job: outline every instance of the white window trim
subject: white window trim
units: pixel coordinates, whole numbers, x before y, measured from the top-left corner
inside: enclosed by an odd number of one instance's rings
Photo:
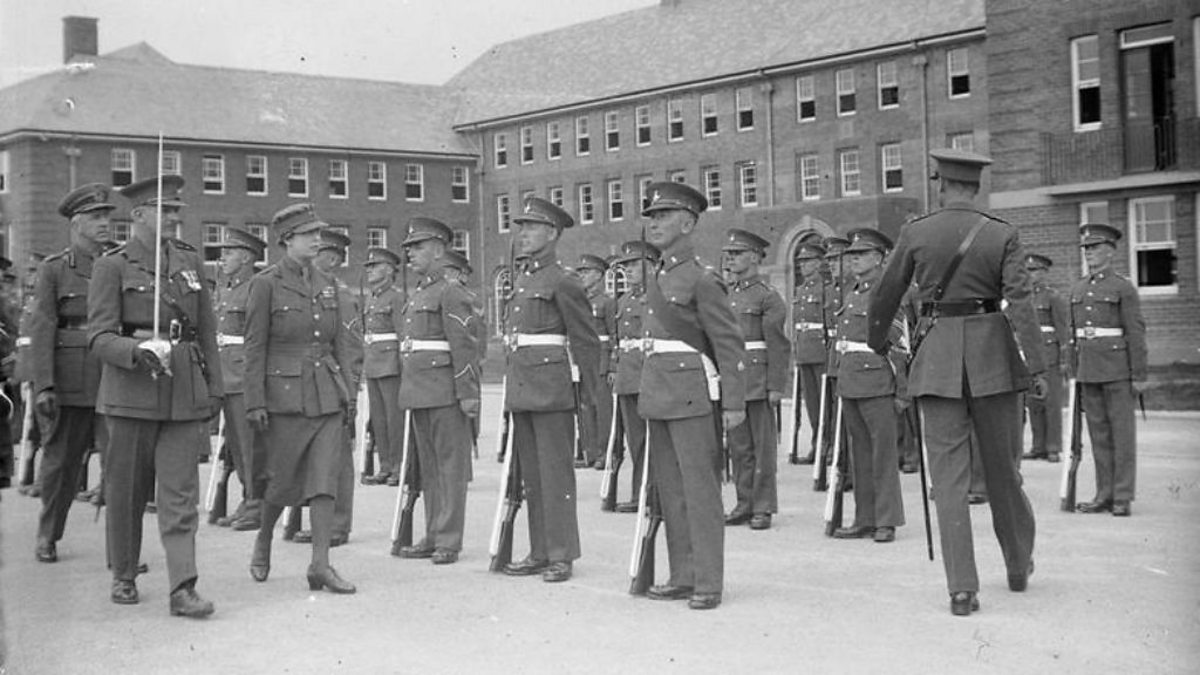
[[[590,184],[580,184],[577,191],[579,200],[579,224],[584,225],[595,223],[595,199],[594,190]],[[591,217],[585,218],[585,204],[590,207],[591,213]],[[584,195],[585,189],[588,193],[588,199],[585,200]]]
[[[470,203],[470,185],[471,181],[470,174],[470,168],[464,165],[460,165],[451,168],[451,201],[455,203]],[[464,187],[463,191],[465,196],[461,199],[453,197],[454,192],[453,188],[458,186]],[[461,169],[464,180],[460,183],[454,183],[455,169]]]
[[[619,222],[624,220],[624,216],[625,206],[623,196],[623,181],[619,179],[607,181],[606,186],[608,205],[608,213],[610,222]],[[622,214],[618,216],[613,215],[613,206],[617,203],[622,203]],[[618,199],[614,199],[614,187],[616,191]]]
[[[953,77],[957,74],[965,74],[970,82],[970,67],[969,48],[965,47],[951,48],[946,51],[946,91],[949,99],[960,99],[969,98],[971,94],[971,88],[969,85],[966,93],[958,94],[954,94],[952,87]],[[952,71],[950,65],[950,55],[955,51],[960,51],[964,54],[967,64],[965,71],[958,73]]]
[[[654,181],[653,176],[647,175],[641,175],[636,177],[635,181],[637,185],[637,213],[641,216],[642,209],[646,203],[648,186]]]
[[[881,188],[884,193],[899,193],[904,191],[903,182],[903,154],[902,143],[891,143],[880,145],[880,172]],[[900,160],[899,166],[889,168],[886,161],[886,149],[894,146],[897,150]],[[887,187],[887,172],[890,170],[896,170],[900,171],[901,179],[901,186],[891,188]],[[861,165],[860,167],[860,177],[861,175]]]
[[[180,151],[164,151],[162,154],[163,175],[182,175],[182,157]],[[171,157],[174,159],[175,171],[165,171],[167,157]]]
[[[372,226],[367,228],[366,235],[366,243],[368,247],[374,247],[387,248],[388,244],[388,228],[379,226]],[[375,234],[381,235],[378,241],[372,242],[372,239]]]
[[[547,193],[548,201],[556,206],[563,209],[565,205],[565,192],[563,186],[555,186],[550,188],[549,188]],[[555,195],[556,191],[558,193],[556,201]]]
[[[225,158],[223,154],[204,154],[202,157],[201,188],[203,194],[220,195],[225,194],[226,173],[225,170]],[[206,184],[210,181],[207,171],[208,161],[215,161],[215,166],[219,167],[219,176],[215,177],[211,182],[219,182],[220,186],[218,189],[209,189]]]
[[[1127,220],[1129,232],[1127,250],[1130,279],[1140,296],[1154,296],[1177,295],[1179,291],[1178,277],[1172,285],[1140,287],[1137,282],[1137,253],[1141,250],[1157,250],[1167,247],[1154,245],[1148,246],[1141,246],[1137,240],[1137,223],[1134,218],[1136,205],[1140,203],[1167,202],[1171,204],[1173,244],[1170,248],[1178,253],[1179,240],[1178,233],[1178,223],[1174,218],[1174,210],[1175,198],[1172,194],[1129,199],[1127,205]]]
[[[835,111],[837,117],[843,117],[854,116],[859,108],[857,98],[857,76],[855,68],[845,68],[835,71]],[[841,99],[843,95],[853,95],[855,102],[854,110],[844,111],[841,108]],[[851,89],[843,90],[841,86],[841,79],[839,75],[844,72],[849,72]]]
[[[720,166],[711,165],[701,168],[701,182],[705,196],[709,203],[707,211],[718,211],[722,209],[724,198],[724,194],[721,189],[720,180]],[[712,197],[714,190],[710,184],[709,177],[714,171],[717,175],[717,185],[715,190],[721,203],[714,205]]]
[[[820,156],[815,153],[809,153],[800,157],[800,186],[801,200],[806,202],[819,201],[821,198]],[[811,196],[806,193],[805,186],[805,180],[809,178],[815,178],[816,182],[816,189],[815,194]],[[809,177],[805,172],[805,160],[810,158],[814,160],[815,175]]]
[[[10,152],[7,150],[0,150],[0,175],[4,179],[0,184],[0,194],[5,194],[10,192],[11,177],[10,170]]]
[[[683,142],[686,138],[686,129],[684,123],[684,108],[682,99],[674,99],[668,98],[666,106],[666,117],[667,125],[666,134],[668,143],[676,143]],[[673,137],[671,132],[672,122],[672,112],[677,110],[679,114],[679,120],[681,131],[679,137]]]
[[[574,123],[575,135],[574,143],[576,156],[586,156],[590,155],[591,148],[590,119],[586,116],[577,116]],[[581,152],[579,141],[582,139],[588,139],[588,149]],[[583,122],[583,132],[580,131],[580,123]]]
[[[344,200],[349,199],[350,195],[349,168],[349,164],[348,160],[331,159],[329,162],[329,182],[330,184],[329,199]],[[333,176],[333,166],[339,161],[343,170],[342,178],[336,180]],[[336,181],[344,183],[344,194],[339,195],[333,192],[332,185]]]
[[[501,169],[508,167],[508,154],[507,133],[502,132],[493,134],[492,143],[494,168]],[[503,163],[501,160],[501,152],[505,153]]]
[[[368,197],[368,201],[386,201],[388,196],[388,166],[386,162],[382,161],[368,161],[367,171]],[[374,180],[370,177],[372,164],[380,166],[382,170],[380,174],[380,178]],[[382,185],[382,194],[379,196],[370,196],[370,185],[377,184]]]
[[[533,139],[533,126],[526,126],[520,128],[518,132],[518,136],[520,155],[520,161],[521,165],[528,165],[533,164],[536,158]],[[529,149],[528,156],[528,161],[526,158],[526,149]]]
[[[1196,89],[1194,99],[1196,103],[1196,115],[1200,117],[1200,16],[1193,18],[1193,37],[1192,41],[1194,54],[1193,77]],[[1200,194],[1198,194],[1198,202],[1200,202]],[[1200,245],[1200,239],[1197,244]]]
[[[604,124],[604,143],[606,152],[618,152],[620,149],[620,122],[619,111],[606,111],[603,116]],[[617,134],[617,142],[615,146],[609,146],[609,136],[612,132]],[[610,120],[614,121],[610,129]]]
[[[856,149],[847,149],[838,152],[838,177],[841,197],[856,197],[862,195],[862,160],[861,151]],[[856,169],[854,173],[857,178],[858,187],[852,191],[846,189],[846,157],[852,152],[856,157]]]
[[[1119,45],[1121,50],[1131,49],[1161,44],[1171,43],[1175,41],[1175,37],[1171,32],[1171,21],[1165,21],[1141,26],[1120,31],[1119,36]],[[1127,40],[1127,37],[1133,32],[1139,30],[1159,26],[1165,27],[1168,33],[1157,37],[1139,40]]]
[[[425,193],[424,168],[423,164],[415,163],[406,163],[405,168],[405,201],[417,203],[425,201]],[[417,185],[420,189],[420,197],[409,197],[407,193],[407,187],[410,185]],[[418,180],[414,182],[409,180],[409,168],[416,167],[418,175]]]
[[[289,167],[287,193],[288,197],[308,197],[310,189],[310,177],[309,164],[307,158],[288,158]],[[292,180],[298,180],[303,178],[305,188],[303,193],[292,193],[290,184]],[[303,175],[292,173],[292,161],[301,161],[304,169]]]
[[[753,89],[750,87],[735,88],[735,118],[734,122],[736,131],[740,133],[754,130],[753,114],[754,110],[753,98],[754,100]],[[741,121],[741,113],[748,110],[751,114],[751,124],[748,126],[742,126]],[[749,105],[745,106],[741,104],[740,95],[742,91],[746,92],[749,99]]]
[[[498,233],[506,233],[511,231],[512,206],[510,196],[506,194],[496,195],[495,203],[497,218]],[[508,223],[505,222],[505,212],[507,212]],[[504,207],[502,210],[502,203]]]
[[[759,206],[758,194],[760,189],[758,178],[757,163],[752,161],[738,163],[738,197],[740,206],[744,208],[751,208]],[[754,173],[754,180],[752,185],[754,192],[754,197],[752,201],[746,198],[747,192],[747,184],[745,178],[747,169],[752,169]]]
[[[651,145],[651,141],[642,142],[640,139],[642,129],[651,129],[651,114],[649,105],[636,106],[634,114],[635,126],[634,138],[636,147],[645,147]],[[642,118],[641,114],[644,110],[644,123],[642,123]]]
[[[546,156],[548,161],[559,161],[562,157],[562,141],[561,126],[559,122],[548,122],[546,125]],[[558,143],[558,155],[551,155],[552,146],[556,142]],[[556,130],[555,135],[551,136],[551,128]]]
[[[254,191],[246,190],[247,196],[267,196],[269,189],[269,159],[263,155],[247,155],[246,178],[261,178],[263,186],[261,191]],[[250,171],[250,164],[251,158],[258,158],[262,160],[262,169],[261,174],[252,174]]]
[[[894,83],[887,85],[897,87],[897,94],[899,93],[899,67],[897,61],[891,60],[878,63],[876,71],[877,79],[877,98],[879,110],[889,110],[899,108],[900,106],[899,96],[897,95],[897,101],[892,104],[884,104],[883,99],[883,94],[884,84],[882,76],[882,69],[886,64],[890,64],[894,66]]]
[[[1102,128],[1102,122],[1080,123],[1079,92],[1080,88],[1086,84],[1090,84],[1092,80],[1085,82],[1079,79],[1079,68],[1078,47],[1080,42],[1091,39],[1098,42],[1098,35],[1092,34],[1072,39],[1069,45],[1072,86],[1071,91],[1072,121],[1075,132],[1095,131]],[[1101,80],[1096,78],[1095,85],[1099,88]]]
[[[719,119],[719,114],[717,108],[717,96],[713,93],[702,94],[699,101],[700,115],[700,127],[701,137],[711,137],[719,135],[720,126]],[[705,123],[708,118],[716,119],[716,130],[710,132],[706,130],[706,125]],[[705,104],[706,100],[711,100],[713,104],[712,115],[707,115],[705,109]]]
[[[816,83],[814,75],[802,75],[795,78],[796,98],[796,116],[797,122],[802,124],[815,122],[817,118],[815,106],[816,106]],[[802,104],[808,101],[812,101],[814,106],[814,116],[806,118],[801,116]],[[810,97],[802,97],[802,93],[801,84],[802,80],[807,80],[811,85],[812,90]]]
[[[129,164],[130,184],[136,183],[138,179],[137,171],[136,150],[125,148],[113,148],[110,152],[110,168],[109,173],[110,179],[113,172],[118,170],[115,166],[113,153],[118,152],[128,153],[130,161]]]

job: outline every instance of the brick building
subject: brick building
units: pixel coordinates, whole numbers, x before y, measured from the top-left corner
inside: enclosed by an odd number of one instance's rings
[[[990,208],[1021,227],[1023,240],[1054,258],[1053,279],[1064,289],[1083,272],[1076,227],[1083,222],[1108,222],[1124,232],[1115,265],[1138,286],[1148,330],[1151,364],[1200,363],[1200,282],[1197,227],[1200,201],[1200,3],[1196,0],[1065,0],[1053,3],[1030,0],[987,0],[987,52],[990,99],[988,120],[994,164]]]

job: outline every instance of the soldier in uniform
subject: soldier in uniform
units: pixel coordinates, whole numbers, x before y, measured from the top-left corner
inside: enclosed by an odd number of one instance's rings
[[[1039,254],[1028,254],[1025,263],[1031,281],[1032,299],[1041,331],[1043,356],[1047,369],[1047,393],[1045,401],[1027,397],[1026,403],[1032,432],[1032,447],[1023,459],[1044,459],[1050,462],[1058,462],[1062,444],[1062,414],[1063,376],[1067,368],[1071,341],[1069,312],[1066,300],[1046,282],[1046,275],[1053,263],[1051,259]]]
[[[603,258],[592,254],[581,254],[576,270],[584,287],[590,304],[595,328],[600,340],[600,372],[606,374],[611,370],[612,339],[615,332],[615,300],[605,293],[604,277],[609,265]],[[612,413],[611,388],[606,377],[597,379],[597,389],[591,398],[594,405],[580,410],[580,436],[584,451],[584,462],[577,466],[592,466],[597,469],[603,469]]]
[[[1022,440],[1020,392],[1028,388],[1033,373],[1033,396],[1044,396],[1042,351],[1026,350],[1024,362],[1009,322],[999,308],[1005,298],[1022,344],[1035,345],[1041,339],[1030,299],[1022,248],[1016,227],[973,208],[983,166],[991,160],[970,152],[946,149],[930,152],[938,164],[940,209],[903,227],[894,252],[870,301],[868,345],[879,354],[887,354],[891,324],[911,279],[916,279],[922,304],[916,352],[909,371],[909,394],[919,402],[936,504],[943,559],[953,615],[967,615],[978,609],[978,582],[967,499],[971,432],[977,432],[995,530],[1004,556],[1010,590],[1024,592],[1033,569],[1034,518],[1017,465]],[[961,263],[947,282],[943,278],[957,256]]]
[[[113,576],[112,602],[131,605],[139,601],[135,580],[140,557],[143,513],[157,483],[156,503],[160,535],[167,558],[171,614],[197,618],[213,613],[213,604],[196,594],[195,538],[198,520],[198,456],[206,445],[208,421],[221,410],[223,385],[215,334],[215,323],[201,256],[187,243],[165,236],[161,241],[161,275],[156,279],[156,211],[161,209],[163,233],[179,231],[181,202],[178,193],[184,182],[180,176],[162,176],[160,202],[157,177],[127,185],[120,193],[131,201],[131,239],[95,262],[88,291],[88,327],[91,350],[103,364],[95,411],[107,415],[109,441],[104,453],[104,483],[109,561]],[[159,334],[155,334],[155,292],[160,299]]]
[[[472,440],[468,419],[479,416],[480,399],[472,299],[462,286],[443,277],[443,258],[453,237],[451,229],[433,218],[413,218],[403,245],[412,270],[419,276],[416,287],[403,312],[400,350],[405,374],[399,390],[399,404],[410,416],[411,430],[420,459],[422,492],[425,506],[426,535],[417,545],[400,551],[405,558],[431,558],[434,565],[456,563],[462,545]]]
[[[1080,401],[1086,416],[1095,464],[1096,495],[1092,500],[1078,505],[1078,511],[1086,513],[1111,512],[1113,516],[1129,516],[1135,494],[1136,456],[1135,397],[1140,396],[1146,380],[1148,353],[1138,293],[1131,281],[1112,270],[1112,259],[1122,232],[1105,224],[1088,224],[1081,227],[1081,244],[1089,272],[1073,286],[1070,294],[1071,322],[1074,333],[1074,373],[1081,386]]]
[[[545,582],[562,582],[572,577],[573,561],[580,556],[575,478],[571,451],[576,406],[571,373],[573,364],[580,372],[580,404],[591,404],[599,374],[599,342],[586,294],[578,281],[568,275],[556,259],[556,247],[562,232],[575,224],[567,212],[540,198],[528,197],[521,213],[514,217],[518,272],[505,317],[505,340],[509,349],[506,368],[506,407],[510,411],[516,463],[527,500],[531,551],[525,559],[506,565],[504,573],[517,576],[540,574]]]
[[[894,326],[889,336],[891,347],[886,355],[875,354],[867,345],[867,315],[869,299],[879,280],[881,263],[893,244],[887,236],[875,229],[861,228],[849,231],[851,243],[845,250],[849,269],[856,278],[839,318],[837,349],[839,355],[838,394],[842,401],[844,419],[853,458],[856,511],[853,525],[836,529],[832,536],[845,539],[872,537],[876,543],[889,543],[895,540],[895,529],[905,523],[899,475],[896,414],[908,406],[906,387],[906,356],[901,350],[902,333]]]
[[[837,400],[838,354],[836,347],[838,336],[838,317],[844,303],[848,275],[844,261],[844,251],[850,242],[842,236],[833,235],[825,238],[823,244],[826,251],[825,258],[829,275],[829,281],[825,288],[825,325],[826,353],[825,369],[828,388],[824,437],[820,441],[826,449],[832,448],[833,442],[837,435],[835,427]],[[844,457],[848,449],[848,436],[843,432],[841,445]],[[827,449],[826,460],[831,461],[834,453]],[[851,476],[847,476],[847,484],[852,483]]]
[[[18,336],[15,342],[15,360],[13,372],[13,378],[21,384],[21,406],[20,417],[25,425],[25,407],[34,405],[32,393],[33,368],[32,359],[32,341],[29,335],[35,302],[38,269],[45,256],[39,253],[30,253],[22,282],[22,292],[20,316],[18,324]],[[30,442],[30,451],[22,466],[15,466],[13,470],[17,475],[18,493],[37,498],[41,495],[40,476],[36,480],[34,468],[36,456],[41,444],[41,437],[36,418],[31,417],[32,422],[29,429],[21,428],[22,441],[27,434]],[[106,428],[101,423],[100,432]]]
[[[100,378],[100,364],[88,350],[88,288],[94,263],[110,240],[109,217],[115,206],[108,202],[109,187],[95,183],[79,187],[64,197],[57,210],[70,221],[70,247],[46,259],[39,267],[34,299],[26,329],[29,340],[28,355],[31,368],[33,404],[41,417],[52,422],[53,435],[47,438],[42,467],[42,508],[39,520],[35,555],[40,562],[57,562],[56,543],[62,538],[68,513],[78,488],[82,464],[97,435],[95,407]]]
[[[448,282],[459,285],[468,296],[473,307],[474,315],[471,326],[476,343],[477,355],[477,375],[482,381],[483,373],[483,364],[487,357],[488,341],[488,328],[482,299],[468,286],[468,280],[473,270],[464,255],[452,249],[447,249],[443,255],[443,274]],[[474,455],[478,456],[478,440],[480,428],[479,424],[480,416],[470,417],[474,451]],[[472,466],[468,465],[470,475]]]
[[[661,600],[688,599],[690,609],[715,609],[722,601],[724,569],[724,518],[718,470],[719,461],[714,402],[720,400],[724,429],[734,429],[745,421],[744,342],[719,273],[707,267],[695,256],[691,235],[708,202],[696,189],[680,183],[658,182],[646,187],[651,200],[642,213],[650,219],[645,239],[662,251],[662,263],[646,280],[647,310],[642,326],[646,340],[638,406],[639,414],[649,421],[649,472],[657,489],[665,523],[670,571],[668,583],[649,588],[648,597]]]
[[[244,340],[250,279],[255,275],[254,263],[262,259],[267,243],[244,230],[227,226],[222,247],[222,277],[216,291],[217,339],[226,396],[223,409],[224,415],[225,441],[243,491],[243,499],[233,516],[218,521],[218,525],[227,525],[238,531],[258,530],[261,526],[261,501],[267,483],[266,451],[260,439],[251,431],[246,415],[244,392],[245,353]]]
[[[269,478],[264,500],[262,526],[257,535],[250,567],[251,577],[262,583],[269,575],[272,532],[284,506],[308,505],[312,530],[312,555],[307,577],[310,590],[326,589],[335,593],[354,593],[356,589],[328,563],[334,524],[334,508],[350,451],[345,442],[344,414],[352,399],[357,351],[335,280],[312,264],[320,249],[320,231],[327,225],[317,218],[310,203],[296,203],[278,211],[270,224],[277,243],[284,251],[278,262],[251,280],[247,307],[245,401],[250,425],[263,435],[268,454]]]
[[[396,273],[401,266],[400,258],[390,251],[371,249],[366,265],[367,294],[364,299],[365,309],[363,375],[366,379],[374,445],[379,457],[377,472],[373,477],[364,478],[363,484],[398,486],[402,449],[403,414],[397,404],[401,383],[401,359],[399,351],[399,335],[402,331],[401,317],[406,299],[404,293],[395,286]]]
[[[769,244],[766,240],[746,230],[730,229],[723,249],[725,260],[724,268],[736,278],[729,291],[730,306],[740,325],[746,353],[744,380],[745,384],[746,418],[744,424],[726,430],[733,459],[737,504],[724,520],[728,526],[749,522],[751,530],[769,530],[773,514],[778,510],[776,477],[778,440],[773,411],[789,389],[791,344],[785,333],[787,308],[780,296],[759,273],[759,265]]]
[[[816,233],[800,242],[795,255],[797,279],[802,280],[796,291],[793,306],[793,332],[792,342],[799,386],[800,400],[794,401],[796,408],[794,419],[798,427],[801,419],[800,410],[803,401],[811,428],[811,443],[809,453],[803,457],[792,457],[791,462],[797,464],[813,464],[817,446],[817,435],[820,401],[821,375],[825,373],[826,355],[824,310],[827,284],[821,273],[821,264],[826,251]]]

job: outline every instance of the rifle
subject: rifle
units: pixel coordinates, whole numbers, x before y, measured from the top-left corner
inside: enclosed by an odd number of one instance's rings
[[[1083,424],[1080,392],[1081,386],[1076,379],[1072,378],[1068,384],[1069,389],[1068,394],[1069,398],[1068,405],[1071,415],[1071,420],[1069,445],[1070,455],[1069,461],[1064,462],[1060,487],[1060,507],[1062,511],[1074,512],[1076,507],[1076,490],[1077,474],[1082,457],[1082,428]]]
[[[513,439],[514,434],[510,432],[505,434],[505,447],[503,451],[503,465],[501,474],[497,506],[489,546],[490,561],[489,572],[500,572],[511,562],[514,533],[514,522],[521,505],[522,493],[519,465],[514,458]],[[506,423],[511,426],[511,419]]]
[[[210,453],[216,460],[210,474],[205,503],[209,524],[216,524],[218,520],[227,516],[228,484],[234,469],[227,443],[223,442],[225,429],[225,417],[222,410],[218,415],[218,429],[215,437],[210,437]],[[220,467],[215,466],[219,463]]]
[[[415,465],[411,453],[411,440],[412,414],[410,409],[405,409],[404,414],[403,447],[399,476],[399,482],[391,531],[392,544],[391,555],[399,557],[401,548],[412,547],[413,531],[413,514],[419,491],[416,487]]]
[[[819,410],[817,437],[818,448],[814,462],[813,471],[813,490],[819,492],[824,491],[828,488],[826,460],[829,451],[828,445],[825,441],[828,430],[827,418],[830,411],[829,406],[829,395],[830,385],[828,373],[822,373],[820,377],[820,387]]]
[[[791,449],[789,455],[789,463],[794,465],[800,464],[800,460],[798,452],[799,432],[801,425],[801,419],[800,380],[801,370],[799,365],[796,365],[793,370],[794,377],[792,390],[793,412],[793,427],[791,437]]]
[[[843,409],[841,400],[839,396],[835,404],[835,417],[834,441],[832,465],[833,469],[833,479],[828,488],[824,513],[826,536],[833,536],[834,531],[841,527],[843,523],[843,502],[845,477],[843,467],[844,458],[842,450],[841,437],[842,419]]]
[[[652,485],[649,478],[650,474],[649,456],[651,447],[649,424],[646,421],[643,457],[643,474],[639,494],[638,516],[629,571],[631,579],[630,595],[644,595],[653,583],[655,572],[655,540],[662,518],[656,486]]]
[[[19,447],[18,484],[22,486],[31,485],[34,481],[35,447],[33,441],[33,437],[35,422],[33,406],[32,383],[24,381],[21,385],[21,397],[23,401],[22,428]]]
[[[624,451],[618,456],[616,450],[618,434],[621,430],[619,425],[620,411],[618,404],[618,396],[614,388],[612,396],[613,410],[605,458],[605,467],[600,488],[601,510],[607,512],[614,512],[617,498],[617,477],[620,461],[624,458]]]

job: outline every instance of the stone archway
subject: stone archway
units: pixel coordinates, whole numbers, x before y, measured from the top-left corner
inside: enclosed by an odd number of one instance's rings
[[[795,284],[793,259],[799,239],[808,232],[814,231],[825,237],[835,234],[835,230],[825,222],[805,214],[783,232],[774,251],[774,259],[768,264],[761,265],[761,273],[768,277],[774,287],[779,290],[789,308],[789,316]]]

